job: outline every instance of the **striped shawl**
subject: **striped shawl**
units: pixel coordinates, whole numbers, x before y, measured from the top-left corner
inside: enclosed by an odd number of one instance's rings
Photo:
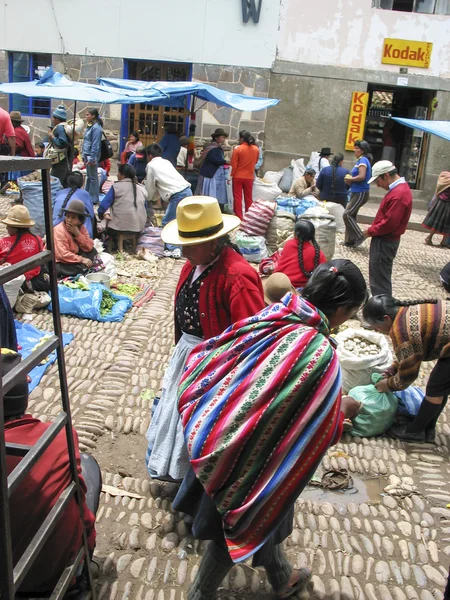
[[[230,555],[234,562],[243,561],[256,552],[271,536],[314,473],[321,459],[340,431],[341,374],[337,356],[328,338],[329,330],[326,318],[309,303],[296,295],[286,294],[281,303],[270,306],[253,317],[239,321],[220,335],[197,346],[191,355],[179,389],[179,408],[192,467],[208,495],[213,499],[222,518],[225,537]]]

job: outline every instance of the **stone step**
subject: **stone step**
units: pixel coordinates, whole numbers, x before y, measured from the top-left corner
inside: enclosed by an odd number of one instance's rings
[[[413,210],[408,225],[408,229],[418,231],[425,233],[426,229],[421,225],[427,213],[427,207],[417,206],[416,202],[413,199]],[[379,202],[371,194],[371,201],[362,207],[358,215],[357,220],[359,223],[366,224],[371,224],[373,221],[379,206]]]

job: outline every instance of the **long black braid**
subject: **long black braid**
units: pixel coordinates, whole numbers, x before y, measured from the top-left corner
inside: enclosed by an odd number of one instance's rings
[[[118,170],[121,175],[125,178],[130,179],[132,183],[134,200],[134,206],[137,210],[137,183],[136,172],[135,168],[131,165],[127,164],[121,164]]]
[[[63,216],[64,211],[74,193],[83,186],[83,175],[79,172],[71,172],[67,177],[65,181],[65,187],[70,189],[63,203],[59,212],[59,217]]]
[[[331,165],[332,169],[332,178],[331,187],[333,195],[335,195],[336,191],[336,175],[337,169],[340,164],[343,160],[344,158],[342,154],[338,153],[334,155]]]
[[[319,264],[320,256],[320,248],[315,239],[315,226],[309,221],[304,219],[300,219],[296,222],[294,231],[295,237],[298,241],[298,257],[300,270],[306,278],[310,277]],[[311,271],[305,269],[303,257],[304,243],[309,242],[314,247],[315,251],[313,267]]]
[[[17,228],[16,238],[11,247],[6,254],[1,260],[2,263],[7,262],[7,258],[8,258],[19,243],[21,239],[25,234],[29,234],[36,239],[40,252],[42,249],[38,237],[34,234],[27,228]]]
[[[385,315],[389,316],[393,321],[400,307],[406,307],[424,304],[435,304],[439,301],[437,299],[399,300],[385,294],[381,294],[370,298],[364,308],[363,313],[364,319],[370,324],[383,323]]]

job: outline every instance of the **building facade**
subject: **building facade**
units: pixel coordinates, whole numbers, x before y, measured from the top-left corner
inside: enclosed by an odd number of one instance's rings
[[[434,136],[421,136],[403,126],[385,127],[391,116],[450,119],[450,0],[317,0],[313,3],[285,0],[167,0],[163,5],[155,0],[135,0],[131,8],[124,0],[78,0],[76,10],[70,10],[67,1],[0,0],[0,9],[6,23],[20,23],[20,37],[13,26],[0,29],[0,81],[26,81],[40,76],[50,64],[76,81],[95,82],[98,77],[121,77],[146,80],[184,80],[205,81],[228,91],[282,99],[280,104],[266,112],[243,113],[211,103],[197,104],[197,136],[207,138],[216,127],[224,127],[235,140],[240,129],[250,129],[264,144],[266,169],[285,167],[293,157],[306,156],[326,145],[336,152],[342,152],[348,165],[352,163],[351,142],[359,136],[371,142],[375,160],[385,156],[387,146],[412,187],[431,193],[439,171],[448,170],[449,143]],[[159,140],[167,123],[175,123],[180,133],[186,132],[190,105],[181,110],[139,104],[126,107],[114,105],[101,107],[108,133],[115,147],[122,146],[131,131],[138,130],[145,144]],[[31,125],[36,139],[45,137],[51,111],[59,102],[0,96],[3,108],[21,110]],[[350,111],[354,122],[349,124]]]

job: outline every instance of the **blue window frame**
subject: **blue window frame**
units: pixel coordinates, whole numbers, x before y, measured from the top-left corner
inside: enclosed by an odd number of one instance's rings
[[[9,82],[25,82],[32,81],[41,77],[45,71],[52,63],[52,54],[9,52]],[[24,116],[43,117],[50,117],[51,113],[51,99],[28,98],[20,95],[12,94],[10,97],[10,110],[19,110]]]

